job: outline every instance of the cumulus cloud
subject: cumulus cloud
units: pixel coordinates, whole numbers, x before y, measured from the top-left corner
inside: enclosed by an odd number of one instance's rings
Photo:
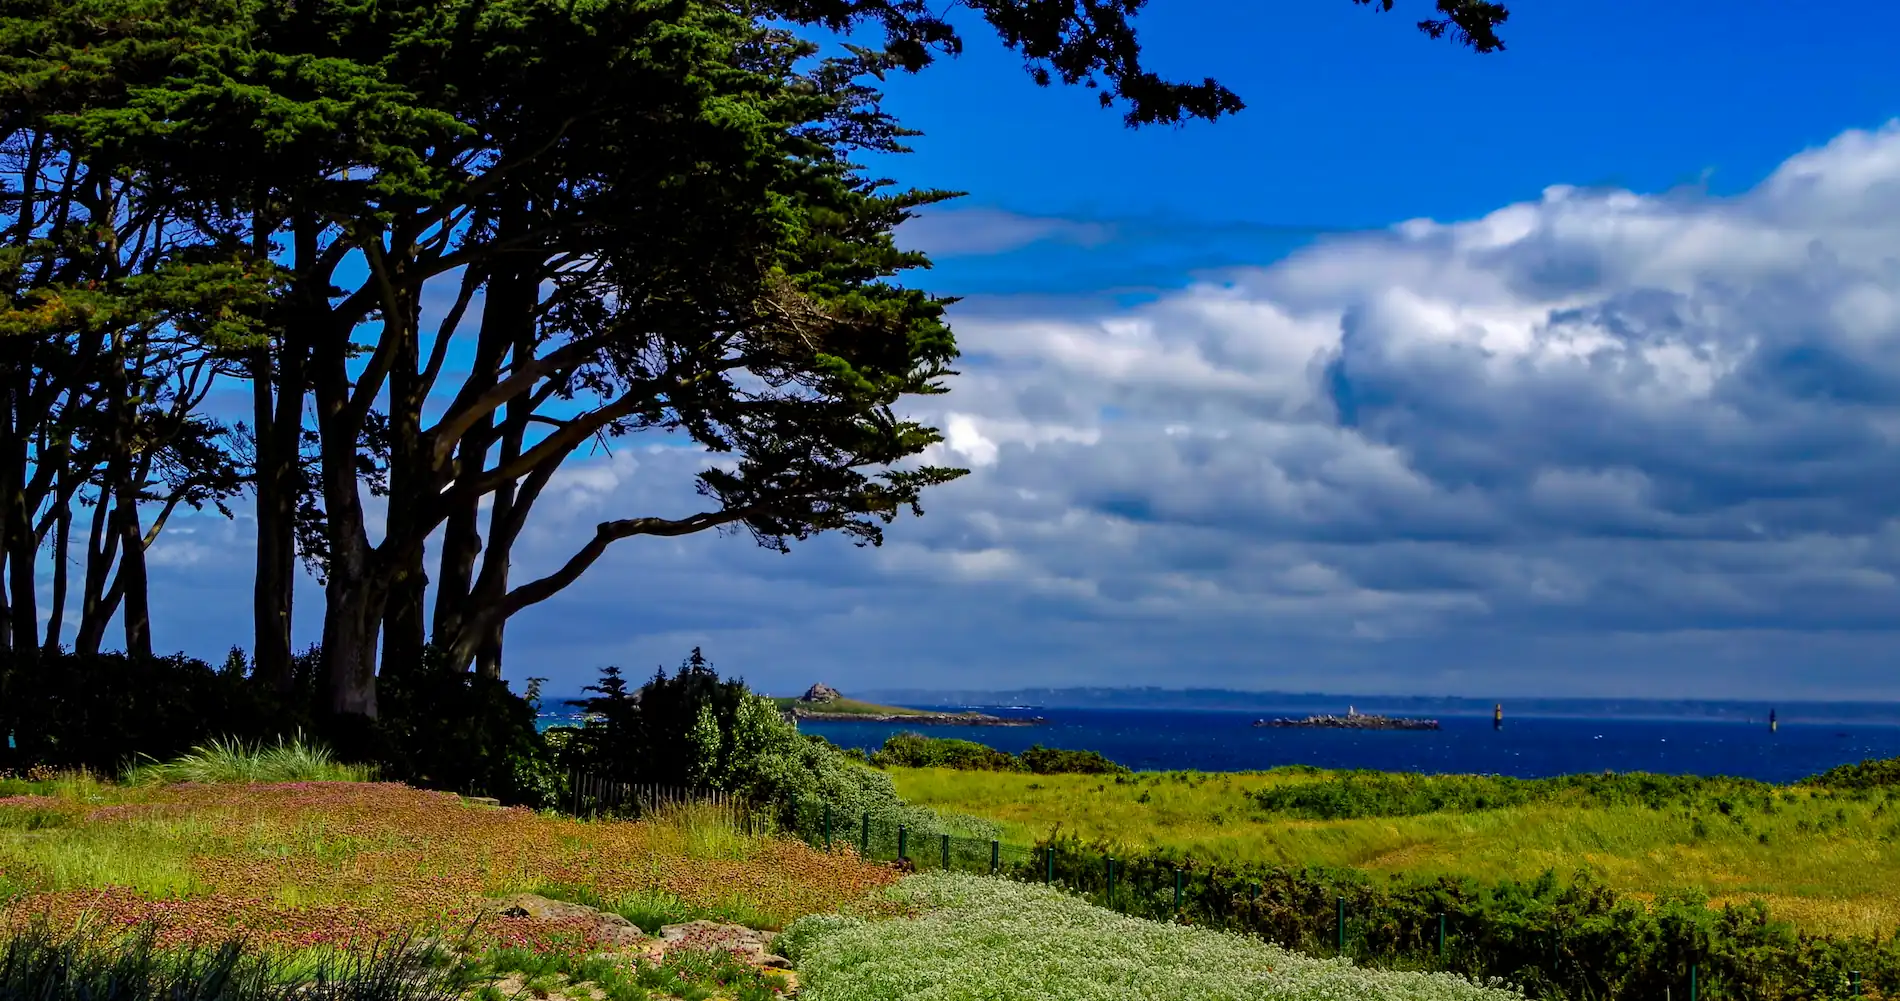
[[[704,642],[751,675],[789,687],[814,677],[895,687],[1078,683],[1228,684],[1241,687],[1681,694],[1732,681],[1738,695],[1806,690],[1900,695],[1884,666],[1900,603],[1900,124],[1796,154],[1753,190],[1730,198],[1551,188],[1540,198],[1464,222],[1407,221],[1381,233],[1328,239],[1271,264],[1235,269],[1132,308],[1013,316],[1005,300],[955,315],[967,359],[953,393],[918,411],[947,433],[934,458],[974,472],[927,500],[927,518],[897,525],[881,551],[821,541],[781,559],[731,539],[650,540],[620,546],[575,590],[525,616],[510,632],[512,673],[567,671]],[[523,552],[523,572],[557,564],[603,512],[682,513],[701,456],[660,450],[581,468]],[[996,250],[1063,234],[1040,221],[958,214],[963,231],[906,230],[942,252]]]

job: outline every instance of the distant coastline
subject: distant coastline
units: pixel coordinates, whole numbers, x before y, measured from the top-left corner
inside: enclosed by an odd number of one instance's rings
[[[1763,722],[1772,708],[1783,724],[1900,724],[1900,701],[1677,699],[1423,696],[1139,687],[1071,688],[935,691],[913,689],[866,691],[863,698],[906,705],[973,708],[1029,706],[1052,709],[1231,711],[1291,716],[1330,711],[1347,702],[1357,703],[1362,711],[1383,715],[1490,718],[1494,704],[1502,702],[1507,719],[1535,718]]]

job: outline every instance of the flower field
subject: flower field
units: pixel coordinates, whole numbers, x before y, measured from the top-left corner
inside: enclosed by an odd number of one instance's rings
[[[781,943],[798,962],[802,997],[812,1001],[1232,1001],[1380,998],[1384,1001],[1513,1001],[1521,995],[1448,975],[1373,971],[1338,960],[1319,960],[1228,933],[1124,917],[1049,888],[960,874],[929,873],[910,877],[886,892],[888,899],[916,911],[916,916],[883,920],[822,915],[803,919],[786,930]]]
[[[521,890],[584,895],[613,907],[623,901],[676,916],[736,917],[756,926],[775,927],[806,914],[850,909],[898,878],[890,869],[780,839],[742,836],[712,823],[584,821],[467,804],[458,797],[394,784],[336,782],[131,788],[70,779],[0,799],[0,899],[11,898],[0,918],[13,926],[37,916],[129,926],[158,919],[169,942],[210,942],[241,928],[255,943],[290,947],[354,945],[414,927],[458,933],[476,923],[483,899]],[[480,922],[477,933],[486,944],[569,951],[587,950],[585,932],[554,921],[498,917]]]

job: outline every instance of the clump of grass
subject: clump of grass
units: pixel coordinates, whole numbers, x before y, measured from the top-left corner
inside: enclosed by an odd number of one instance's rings
[[[82,928],[58,936],[42,921],[18,931],[0,950],[0,998],[29,998],[38,1001],[454,1001],[467,987],[463,967],[438,962],[405,938],[380,943],[364,953],[330,952],[299,957],[268,954],[248,948],[235,938],[215,946],[181,949],[160,948],[156,927],[147,925],[126,936],[112,937]]]
[[[317,781],[362,782],[374,780],[373,768],[339,762],[326,746],[306,740],[301,734],[269,744],[249,744],[240,740],[214,740],[168,762],[149,760],[129,770],[124,780],[131,785],[151,785],[190,782],[207,784],[309,782]]]

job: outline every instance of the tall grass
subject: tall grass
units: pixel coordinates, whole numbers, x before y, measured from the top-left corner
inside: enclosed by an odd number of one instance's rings
[[[0,999],[42,1001],[450,1001],[460,997],[468,985],[461,966],[435,962],[406,939],[391,940],[362,953],[327,952],[299,957],[274,955],[249,949],[237,938],[209,948],[160,949],[154,928],[148,926],[129,935],[114,937],[83,929],[56,936],[45,923],[35,923],[8,939],[0,953]]]
[[[1439,785],[1397,777],[1374,788],[1360,780],[1351,797],[1340,793],[1344,779],[1310,769],[1244,773],[1143,773],[1130,777],[1048,776],[927,769],[891,769],[899,794],[919,805],[986,816],[1002,825],[1004,840],[1029,844],[1055,831],[1131,849],[1170,849],[1207,862],[1331,866],[1422,876],[1532,879],[1548,869],[1564,874],[1585,871],[1617,890],[1646,897],[1678,891],[1699,892],[1718,902],[1760,901],[1808,931],[1889,935],[1900,922],[1900,901],[1884,888],[1900,884],[1900,796],[1887,789],[1837,791],[1814,786],[1770,787],[1719,780],[1668,780],[1647,788],[1641,781],[1541,786],[1542,800],[1492,806],[1483,780]],[[1316,819],[1266,807],[1263,801],[1328,812],[1390,812],[1404,815]],[[1415,795],[1440,795],[1463,804],[1430,812],[1412,812]],[[1487,809],[1474,809],[1476,795],[1487,795]]]
[[[327,747],[304,739],[301,733],[291,738],[281,738],[273,744],[250,744],[237,739],[214,740],[168,762],[149,760],[128,770],[125,781],[136,786],[187,782],[204,783],[269,783],[327,781],[353,782],[372,781],[375,773],[370,767],[338,762]]]

